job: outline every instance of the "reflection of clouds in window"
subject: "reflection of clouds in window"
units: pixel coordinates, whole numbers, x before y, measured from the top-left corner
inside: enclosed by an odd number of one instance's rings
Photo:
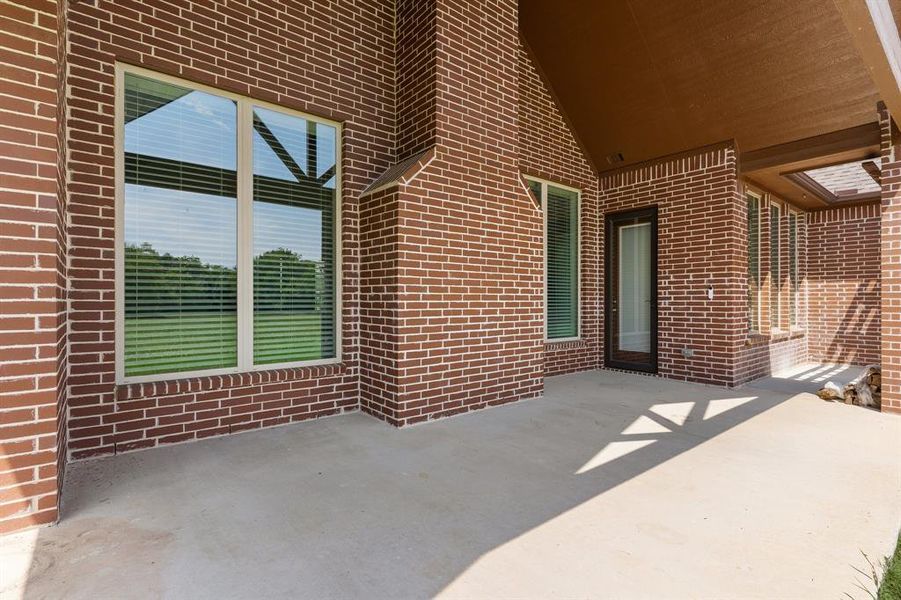
[[[268,251],[282,248],[290,250],[306,260],[321,261],[323,252],[321,235],[322,225],[322,214],[320,210],[263,202],[254,202],[254,254],[258,256]]]
[[[198,257],[203,263],[235,268],[237,261],[236,238],[237,225],[236,200],[232,198],[170,190],[140,185],[126,185],[125,204],[126,215],[124,231],[125,244],[139,246],[147,243],[160,254],[169,254],[174,257]]]
[[[327,171],[335,165],[336,159],[335,153],[336,151],[335,128],[319,123],[316,124],[317,144],[317,170],[316,177],[320,177]]]
[[[256,118],[263,122],[276,138],[284,147],[293,160],[305,174],[308,174],[307,163],[307,142],[306,121],[297,117],[266,109],[255,107],[254,112]],[[260,172],[255,161],[255,173],[260,174],[266,174]],[[256,154],[253,160],[257,160]]]
[[[232,170],[236,170],[236,107],[234,101],[209,94],[195,91],[143,114],[125,125],[125,152],[157,157]]]
[[[334,127],[320,123],[311,122],[294,116],[263,108],[254,107],[254,116],[265,125],[278,142],[284,147],[291,159],[306,176],[319,178],[336,165],[336,131]],[[256,174],[287,179],[288,170],[284,164],[278,165],[281,161],[276,154],[259,133],[255,131],[254,138],[254,161]],[[310,173],[308,157],[309,153],[308,146],[309,133],[311,129],[315,132],[315,145],[316,173]],[[325,186],[334,188],[334,177]]]
[[[253,152],[255,168],[255,174],[292,181],[296,181],[296,179],[285,165],[261,136],[259,132],[255,130],[253,134]]]

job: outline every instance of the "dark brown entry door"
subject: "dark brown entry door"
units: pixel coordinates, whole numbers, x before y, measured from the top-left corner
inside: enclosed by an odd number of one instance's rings
[[[655,206],[646,209],[606,215],[606,226],[605,345],[605,362],[609,367],[648,372],[657,372],[657,211]]]

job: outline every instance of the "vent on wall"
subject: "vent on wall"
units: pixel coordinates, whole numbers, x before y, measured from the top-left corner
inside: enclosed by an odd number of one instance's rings
[[[607,163],[612,165],[615,164],[620,163],[624,161],[624,157],[622,153],[615,153],[607,156],[606,159]]]

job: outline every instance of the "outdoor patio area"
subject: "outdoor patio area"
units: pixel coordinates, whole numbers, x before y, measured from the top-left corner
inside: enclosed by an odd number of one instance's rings
[[[2,597],[45,598],[424,597],[438,594],[459,597],[791,597],[836,598],[847,592],[858,598],[865,553],[874,560],[890,553],[901,517],[901,418],[857,407],[824,402],[800,389],[817,389],[824,375],[848,379],[854,369],[813,366],[734,390],[601,370],[548,379],[544,398],[399,430],[362,413],[68,465],[61,524],[2,539]]]

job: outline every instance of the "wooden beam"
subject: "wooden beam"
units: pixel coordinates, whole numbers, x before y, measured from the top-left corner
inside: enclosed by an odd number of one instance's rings
[[[881,167],[874,161],[868,161],[863,163],[862,162],[862,167],[871,177],[875,182],[877,184],[881,185]]]
[[[881,99],[885,102],[896,123],[901,122],[901,39],[888,0],[834,0],[835,5],[839,11],[859,53],[879,91]]]
[[[740,160],[742,172],[748,173],[760,170],[828,156],[857,149],[872,147],[878,148],[880,141],[879,123],[875,122],[847,129],[742,153]]]

